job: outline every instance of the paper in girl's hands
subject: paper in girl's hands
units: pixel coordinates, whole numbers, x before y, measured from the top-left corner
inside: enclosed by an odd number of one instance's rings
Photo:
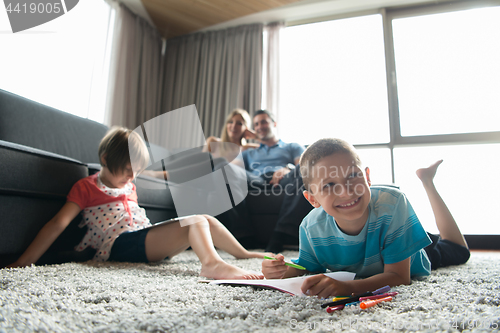
[[[205,280],[199,282],[206,282],[217,285],[221,284],[225,284],[243,286],[247,286],[247,285],[265,288],[269,288],[277,290],[288,293],[293,295],[302,296],[308,296],[301,292],[301,287],[304,281],[308,276],[302,276],[300,277],[291,278],[283,279],[274,279],[252,280]],[[329,277],[341,281],[349,281],[354,279],[356,273],[341,271],[338,272],[325,273],[323,274]]]

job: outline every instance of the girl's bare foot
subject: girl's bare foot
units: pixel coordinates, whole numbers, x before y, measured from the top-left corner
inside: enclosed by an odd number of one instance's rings
[[[249,271],[244,270],[237,267],[229,264],[223,261],[217,261],[211,264],[203,265],[201,270],[200,275],[208,278],[219,279],[242,279],[251,280],[258,279],[262,279],[265,277],[260,273],[253,273]]]
[[[424,185],[428,185],[428,184],[432,183],[434,177],[436,173],[438,166],[444,161],[441,159],[436,162],[430,166],[426,168],[422,168],[417,170],[416,173],[417,175]]]

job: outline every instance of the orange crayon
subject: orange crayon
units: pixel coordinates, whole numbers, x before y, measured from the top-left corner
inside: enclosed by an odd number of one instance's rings
[[[362,309],[366,309],[375,305],[382,302],[387,301],[391,301],[393,297],[389,296],[387,297],[381,298],[373,300],[368,300],[361,303],[360,304],[360,308]]]

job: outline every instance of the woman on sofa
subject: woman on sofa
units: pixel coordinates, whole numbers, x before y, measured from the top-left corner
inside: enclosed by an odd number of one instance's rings
[[[212,136],[207,139],[206,145],[203,149],[204,152],[210,152],[214,158],[223,157],[229,161],[233,161],[240,151],[259,147],[259,144],[251,143],[246,142],[249,139],[255,139],[256,137],[255,133],[251,130],[251,120],[248,111],[236,108],[230,113],[226,119],[225,124],[222,130],[220,138]]]

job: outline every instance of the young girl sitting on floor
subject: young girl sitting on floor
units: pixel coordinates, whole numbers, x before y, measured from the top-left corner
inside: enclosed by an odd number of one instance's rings
[[[97,250],[93,260],[106,261],[149,262],[170,258],[191,246],[202,264],[200,275],[208,278],[221,279],[260,279],[262,275],[249,272],[224,262],[215,249],[214,245],[238,258],[263,258],[264,253],[248,252],[216,218],[206,215],[199,215],[183,220],[184,227],[178,222],[145,228],[151,225],[143,209],[138,206],[137,201],[136,186],[131,182],[138,174],[132,170],[131,160],[142,169],[148,165],[149,157],[146,145],[138,134],[126,128],[116,127],[108,132],[99,145],[99,155],[102,167],[100,172],[80,180],[73,186],[67,197],[67,202],[61,209],[40,231],[30,245],[17,261],[6,267],[24,267],[36,262],[77,215],[83,210],[83,220],[80,226],[87,225],[88,231],[76,249],[80,251],[90,246]]]

